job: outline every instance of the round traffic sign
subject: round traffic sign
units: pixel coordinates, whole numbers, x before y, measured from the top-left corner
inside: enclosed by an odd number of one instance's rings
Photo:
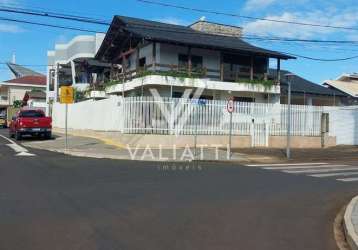
[[[230,98],[227,103],[227,111],[230,113],[234,112],[234,102],[233,98]]]

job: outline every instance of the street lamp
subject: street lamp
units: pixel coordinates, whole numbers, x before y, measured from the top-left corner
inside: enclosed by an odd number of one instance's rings
[[[293,74],[286,74],[285,76],[287,80],[288,87],[288,91],[287,110],[287,140],[286,153],[287,159],[290,159],[291,157],[290,141],[291,133],[291,83],[293,79],[296,76]]]

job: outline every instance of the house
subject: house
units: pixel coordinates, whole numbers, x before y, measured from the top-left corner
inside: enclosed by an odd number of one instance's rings
[[[42,90],[36,90],[32,89],[34,90],[28,91],[26,92],[23,98],[23,104],[21,105],[26,106],[32,108],[40,108],[46,111],[46,106],[47,108],[46,101],[46,92]]]
[[[9,69],[12,73],[14,77],[12,78],[21,78],[27,76],[43,76],[43,74],[37,72],[23,66],[19,65],[15,63],[7,63],[7,65]]]
[[[14,75],[18,77],[4,82],[0,82],[0,112],[5,110],[7,107],[12,106],[15,102],[19,102],[21,104],[25,95],[29,91],[46,91],[46,76],[23,67],[15,64],[8,64],[9,69],[13,72]]]
[[[344,94],[347,96],[345,105],[357,105],[358,103],[358,76],[357,72],[352,74],[344,74],[339,77],[335,80],[328,80],[324,81],[324,85],[328,87],[329,89],[333,89],[339,91],[339,92]]]
[[[48,60],[47,75],[47,104],[58,101],[59,89],[62,86],[73,86],[79,91],[84,91],[90,88],[94,89],[99,88],[97,83],[104,82],[106,78],[108,78],[110,71],[109,65],[94,59],[95,56],[104,38],[104,34],[97,34],[93,35],[82,35],[74,37],[70,42],[62,44],[56,44],[55,49],[47,53]]]
[[[295,105],[301,105],[324,106],[340,106],[346,104],[347,95],[337,90],[328,88],[318,84],[314,83],[295,74],[289,71],[285,70],[281,70],[281,84],[280,82],[281,90],[281,104],[287,104],[288,84],[286,75],[291,75],[291,103]],[[276,70],[270,69],[270,78],[275,78]]]
[[[204,89],[202,97],[208,99],[226,99],[233,95],[236,101],[251,102],[265,102],[280,103],[280,88],[279,83],[281,74],[277,74],[277,79],[269,80],[269,59],[277,59],[277,71],[280,71],[281,60],[295,59],[294,57],[274,51],[268,50],[251,45],[241,39],[242,28],[204,21],[197,22],[189,26],[175,25],[122,16],[115,16],[101,46],[96,55],[96,59],[113,64],[107,90],[108,94],[128,96],[149,96],[151,87],[157,89],[161,96],[170,97],[181,97],[185,89]],[[120,67],[113,67],[120,64]]]

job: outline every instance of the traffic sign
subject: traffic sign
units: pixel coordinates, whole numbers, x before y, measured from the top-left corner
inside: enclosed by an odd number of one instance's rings
[[[234,111],[234,99],[232,97],[228,100],[227,105],[227,110],[229,113],[233,113]]]
[[[74,101],[74,91],[73,87],[67,86],[62,86],[60,89],[60,103],[65,104],[72,104]]]

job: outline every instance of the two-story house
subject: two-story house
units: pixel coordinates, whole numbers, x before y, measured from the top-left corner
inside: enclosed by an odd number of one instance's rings
[[[46,89],[46,76],[16,64],[9,63],[8,66],[10,70],[16,78],[2,82],[0,82],[0,111],[4,112],[6,108],[13,105],[15,101],[22,102],[24,97],[27,92],[32,91],[41,91],[45,93]]]
[[[274,51],[268,50],[251,45],[241,39],[242,28],[234,26],[230,26],[204,21],[200,21],[189,26],[175,25],[129,17],[115,16],[100,48],[96,56],[97,60],[108,62],[113,65],[110,77],[111,81],[106,93],[127,96],[151,96],[150,89],[154,88],[164,97],[181,97],[185,89],[203,89],[202,98],[213,99],[225,99],[232,95],[236,101],[251,102],[280,103],[280,88],[279,84],[281,74],[277,73],[277,79],[268,79],[270,59],[277,59],[277,72],[280,71],[281,60],[294,59],[294,57]]]

